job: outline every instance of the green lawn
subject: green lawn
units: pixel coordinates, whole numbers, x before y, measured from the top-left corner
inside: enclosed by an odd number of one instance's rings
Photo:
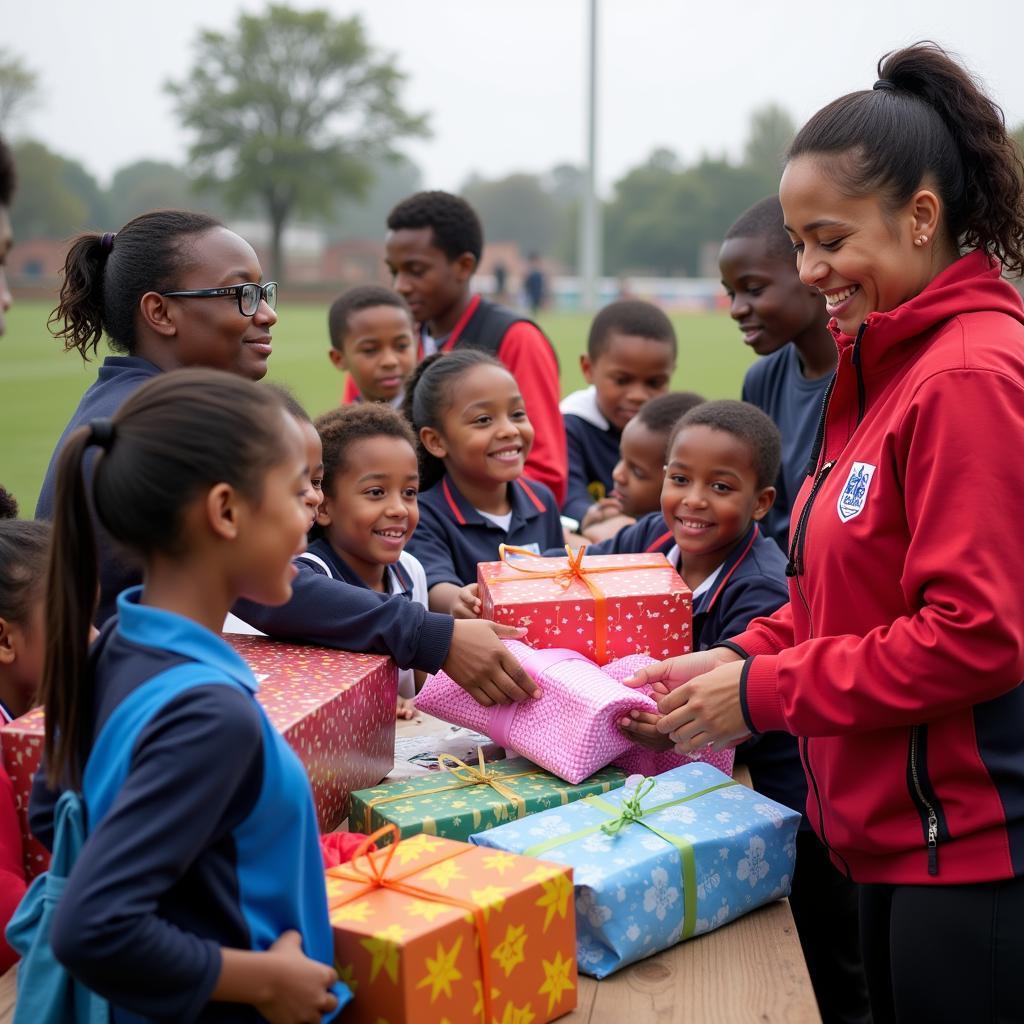
[[[8,315],[8,329],[0,342],[0,482],[18,498],[23,515],[31,515],[50,455],[61,431],[96,372],[94,364],[83,364],[77,353],[64,353],[45,328],[50,305],[39,301],[16,302]],[[343,380],[327,361],[326,310],[320,304],[284,306],[274,333],[274,347],[269,378],[289,384],[311,413],[316,415],[338,402]],[[674,319],[680,341],[679,366],[672,385],[676,388],[698,391],[710,397],[738,397],[743,373],[753,358],[725,313],[677,315]],[[558,349],[562,370],[561,381],[564,394],[583,385],[577,359],[585,344],[588,318],[581,314],[547,314],[540,321]]]

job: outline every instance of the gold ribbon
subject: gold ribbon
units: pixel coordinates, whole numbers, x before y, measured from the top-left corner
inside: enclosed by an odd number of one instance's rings
[[[595,649],[596,661],[603,665],[607,659],[607,639],[606,596],[591,576],[600,573],[654,569],[670,567],[666,561],[651,563],[635,563],[627,565],[588,567],[583,562],[587,546],[582,544],[576,551],[566,544],[566,565],[554,570],[538,569],[512,564],[507,557],[509,553],[539,558],[527,549],[502,544],[499,548],[500,560],[512,570],[527,574],[535,579],[552,579],[565,591],[577,580],[588,589],[595,602]],[[511,582],[523,580],[523,576],[496,576],[487,582]]]
[[[422,900],[443,904],[467,911],[473,916],[478,936],[482,987],[482,1011],[484,1024],[492,1021],[492,1007],[490,965],[491,951],[484,910],[474,902],[420,888],[405,881],[426,868],[414,866],[402,875],[389,876],[388,871],[397,848],[402,841],[398,827],[389,823],[367,837],[359,846],[348,864],[328,869],[327,876],[362,883],[362,888],[351,893],[328,899],[329,912],[381,888]],[[466,844],[453,844],[456,848],[433,863],[439,863],[467,853],[476,848]],[[391,833],[391,843],[374,857],[371,852],[372,845],[387,833]],[[358,865],[361,858],[366,860],[366,870]]]
[[[367,802],[364,809],[363,832],[370,832],[372,828],[372,815],[375,808],[385,804],[481,785],[488,785],[514,805],[517,819],[526,817],[526,805],[522,797],[505,783],[509,780],[546,773],[540,767],[528,771],[504,775],[500,775],[486,768],[481,747],[478,747],[479,768],[472,767],[453,755],[443,753],[438,755],[438,762],[460,781],[415,792],[407,792],[376,798]],[[448,762],[452,762],[453,767],[449,767]]]

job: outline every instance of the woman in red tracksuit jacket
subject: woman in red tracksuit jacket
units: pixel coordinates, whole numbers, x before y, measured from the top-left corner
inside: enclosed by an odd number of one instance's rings
[[[790,603],[717,649],[675,659],[642,674],[663,687],[661,727],[683,751],[732,744],[748,733],[783,728],[798,736],[809,787],[807,814],[838,867],[862,885],[861,928],[875,1022],[1024,1020],[1024,532],[1019,519],[1024,483],[1024,305],[999,268],[1020,272],[1024,263],[1024,200],[1021,159],[1004,130],[1002,115],[958,63],[929,43],[884,57],[874,89],[847,95],[820,110],[796,136],[779,191],[802,280],[825,294],[840,359],[790,533]]]

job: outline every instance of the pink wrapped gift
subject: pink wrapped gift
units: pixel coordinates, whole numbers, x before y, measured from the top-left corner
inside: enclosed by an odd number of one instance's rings
[[[502,545],[502,561],[478,564],[478,582],[483,618],[528,629],[525,642],[537,647],[554,645],[575,650],[600,665],[635,654],[646,654],[662,659],[691,651],[691,591],[662,553],[588,556],[584,547],[565,556],[542,558],[528,551]]]
[[[648,688],[627,688],[619,681],[653,660],[641,655],[622,659],[615,665],[616,679],[610,672],[613,666],[600,667],[574,650],[560,649],[537,651],[518,641],[508,639],[505,644],[543,691],[540,699],[484,708],[442,671],[428,680],[416,700],[417,708],[438,718],[482,732],[507,749],[524,756],[573,785],[627,754],[648,754],[629,739],[619,728],[618,721],[635,709],[657,714],[657,706]],[[690,759],[674,754],[676,760],[661,771]]]

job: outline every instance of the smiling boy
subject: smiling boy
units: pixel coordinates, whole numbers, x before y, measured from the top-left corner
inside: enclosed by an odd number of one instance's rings
[[[730,316],[737,322],[745,343],[762,358],[747,371],[741,397],[764,410],[779,427],[782,437],[782,467],[776,483],[776,501],[764,521],[764,530],[787,552],[791,507],[806,475],[808,461],[827,388],[838,362],[835,343],[827,328],[828,319],[822,294],[800,282],[791,243],[785,230],[782,208],[777,196],[769,196],[745,211],[729,229],[718,258],[722,281],[730,300]]]

